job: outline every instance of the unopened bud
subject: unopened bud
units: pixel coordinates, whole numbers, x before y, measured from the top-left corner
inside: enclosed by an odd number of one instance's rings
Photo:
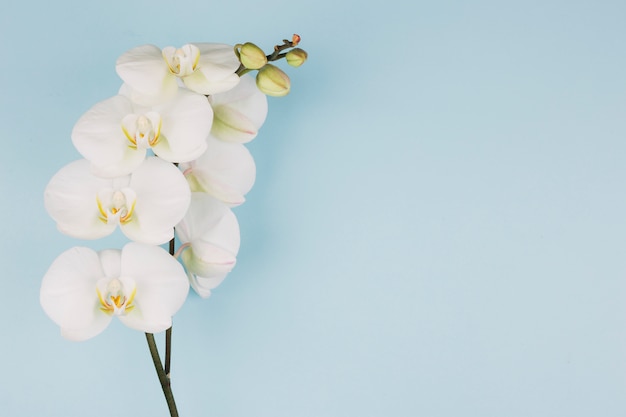
[[[303,64],[306,60],[308,56],[307,52],[302,49],[298,48],[294,48],[288,52],[285,57],[287,62],[290,66],[297,67]]]
[[[258,71],[256,79],[256,84],[260,91],[269,96],[281,97],[287,95],[290,89],[290,80],[286,73],[274,65],[268,64]]]
[[[259,47],[252,43],[248,42],[243,45],[239,44],[235,46],[235,51],[238,56],[240,61],[245,68],[250,69],[259,69],[263,67],[267,62],[267,58],[264,52]]]

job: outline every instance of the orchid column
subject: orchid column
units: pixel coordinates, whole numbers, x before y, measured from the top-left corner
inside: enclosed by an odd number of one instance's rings
[[[285,96],[291,88],[288,76],[271,62],[285,58],[290,66],[300,66],[308,55],[297,46],[300,38],[296,34],[267,55],[253,43],[230,45],[206,43],[187,44],[179,48],[144,45],[124,53],[117,61],[116,70],[123,83],[117,95],[96,104],[79,119],[70,138],[83,159],[72,162],[59,170],[49,182],[44,195],[46,209],[62,233],[80,239],[97,239],[113,233],[117,227],[131,241],[122,248],[97,251],[84,247],[74,247],[62,253],[52,264],[43,278],[40,299],[43,309],[60,328],[63,337],[77,341],[89,339],[104,331],[114,316],[127,326],[145,333],[171,416],[178,415],[169,380],[172,317],[185,302],[190,285],[203,298],[208,297],[234,267],[240,243],[239,225],[231,208],[243,203],[255,180],[256,164],[244,144],[255,138],[266,117],[268,108],[266,95]],[[166,331],[166,359],[163,367],[152,333]],[[176,251],[175,235],[182,245]],[[169,243],[169,252],[160,246]]]

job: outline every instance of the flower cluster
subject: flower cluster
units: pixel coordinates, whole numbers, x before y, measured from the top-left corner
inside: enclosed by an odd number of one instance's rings
[[[289,91],[289,77],[270,62],[285,57],[290,66],[300,66],[307,54],[295,46],[300,39],[295,34],[293,39],[275,47],[272,54],[266,55],[252,43],[234,45],[199,43],[161,49],[153,45],[139,46],[124,53],[117,59],[116,70],[123,82],[118,94],[96,104],[78,119],[70,138],[83,159],[72,162],[59,170],[45,189],[45,207],[62,233],[80,239],[96,239],[109,235],[117,228],[130,240],[121,250],[111,249],[98,252],[85,247],[75,247],[60,254],[44,276],[40,296],[43,309],[61,328],[63,336],[73,340],[85,340],[102,332],[114,316],[130,327],[148,333],[163,331],[171,327],[171,318],[185,301],[190,286],[202,297],[208,297],[234,267],[240,243],[239,225],[231,208],[243,203],[255,180],[255,163],[245,144],[255,138],[267,115],[268,105],[266,95],[283,96]],[[181,244],[176,254],[159,247],[176,237]]]

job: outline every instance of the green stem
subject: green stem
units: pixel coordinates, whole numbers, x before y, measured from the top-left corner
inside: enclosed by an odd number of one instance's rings
[[[165,341],[165,363],[164,367],[166,376],[169,380],[170,376],[171,350],[172,326],[166,330]],[[170,255],[174,256],[175,252],[175,238],[172,238],[169,243],[169,251]]]
[[[172,327],[171,327],[166,330],[165,341],[166,350],[165,357],[165,363],[164,370],[167,378],[170,379],[170,374],[171,352],[171,345],[172,331]]]
[[[152,359],[168,406],[171,417],[178,417],[178,414],[173,394],[171,388],[170,381],[163,368],[156,344],[154,336],[152,333],[145,333]]]
[[[286,39],[283,39],[283,44],[274,46],[274,51],[270,54],[266,55],[268,62],[276,61],[285,57],[287,53],[281,52],[287,49],[294,47],[298,44],[299,40],[299,35],[296,42],[295,38],[298,35],[294,35],[294,40],[290,41]],[[241,76],[251,71],[252,70],[247,69],[241,64],[235,73],[240,76]]]

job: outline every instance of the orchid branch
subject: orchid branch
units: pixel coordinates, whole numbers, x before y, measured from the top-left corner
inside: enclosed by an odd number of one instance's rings
[[[146,336],[154,366],[161,384],[171,417],[177,417],[178,414],[175,402],[171,388],[170,375],[172,326],[171,326],[166,330],[165,341],[165,367],[163,368],[154,337],[153,333],[146,333]],[[169,251],[170,255],[174,255],[175,249],[175,238],[172,238],[169,243]]]
[[[294,47],[299,44],[300,39],[300,35],[294,34],[291,41],[283,39],[283,45],[275,45],[273,54],[267,55],[268,62],[274,61],[283,58],[286,54],[281,52],[286,49]]]
[[[163,368],[156,344],[154,336],[152,333],[145,333],[152,359],[166,400],[171,417],[178,417],[178,413],[172,390],[171,389],[170,381]]]
[[[172,331],[172,327],[171,327],[166,330],[165,341],[166,345],[165,362],[165,373],[169,381],[170,377],[170,373],[171,353],[171,345]]]
[[[165,363],[164,367],[166,376],[169,382],[170,376],[171,352],[172,325],[166,330],[165,341]],[[170,255],[174,256],[176,251],[175,248],[175,236],[169,242],[169,251]],[[178,163],[174,163],[175,166],[178,167]]]
[[[294,34],[291,41],[283,38],[283,44],[274,46],[274,51],[270,54],[266,55],[267,62],[271,62],[279,60],[286,56],[285,50],[297,46],[301,39],[299,35]],[[250,70],[246,68],[242,63],[236,71],[237,75],[241,76],[249,72]]]

